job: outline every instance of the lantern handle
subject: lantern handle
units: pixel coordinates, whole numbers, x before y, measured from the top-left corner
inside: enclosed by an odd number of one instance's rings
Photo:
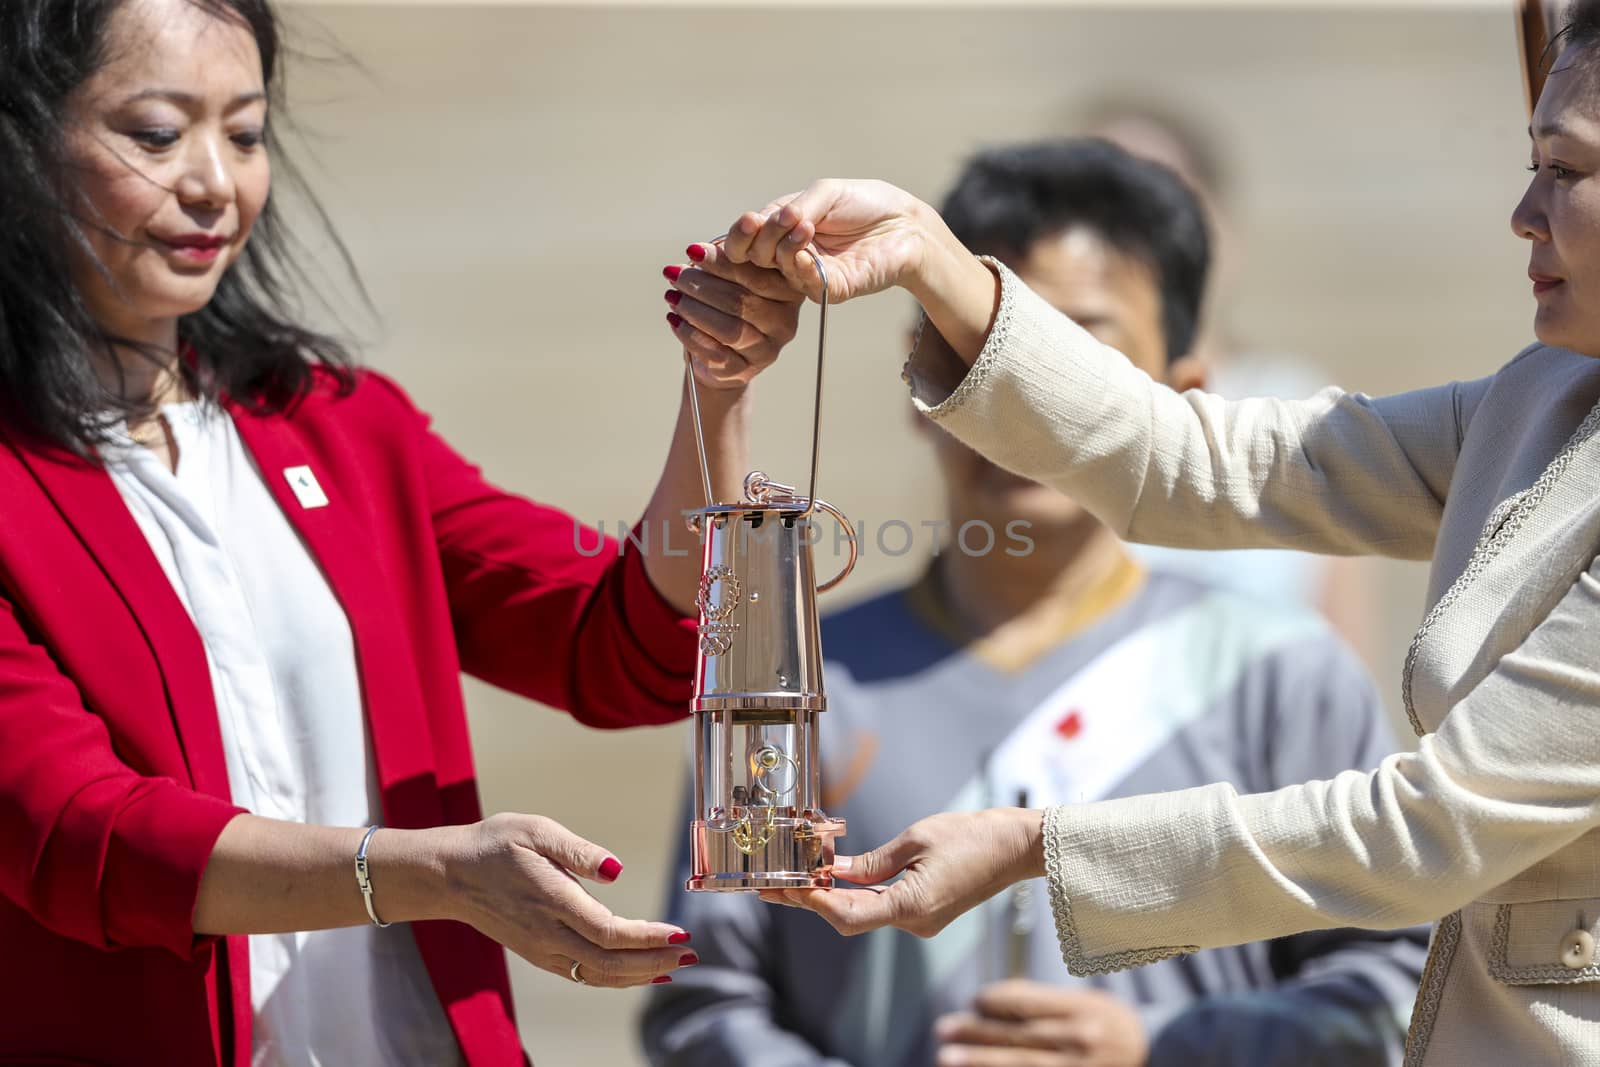
[[[849,543],[848,557],[841,571],[831,579],[817,586],[817,593],[825,592],[842,582],[852,571],[858,560],[858,542],[855,530],[847,517],[827,501],[813,497],[807,501],[808,506],[803,510],[793,514],[796,520],[804,520],[813,509],[821,509],[831,516],[844,530]],[[746,500],[757,505],[797,504],[802,501],[795,488],[772,480],[760,471],[752,471],[743,482],[743,492]]]
[[[822,282],[821,289],[816,382],[813,415],[813,426],[810,480],[802,517],[810,514],[818,505],[816,498],[817,473],[820,448],[820,425],[828,300],[827,275],[820,255],[814,246],[807,246]],[[704,495],[707,507],[715,506],[716,502],[713,495],[696,382],[692,370],[692,361],[685,349],[685,380],[690,400]],[[851,561],[843,573],[848,573],[854,564],[855,541],[852,530],[851,543]],[[712,240],[711,244],[720,244],[728,234],[723,234]],[[843,578],[843,574],[818,590],[827,588]],[[846,529],[851,530],[848,522],[844,522]]]
[[[858,559],[858,547],[856,533],[847,517],[826,501],[812,498],[814,506],[825,511],[843,527],[849,543],[849,551],[846,563],[837,575],[817,587],[817,593],[826,592],[840,583],[851,573]]]

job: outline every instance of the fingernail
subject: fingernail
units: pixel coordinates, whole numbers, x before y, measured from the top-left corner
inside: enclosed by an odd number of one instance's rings
[[[683,267],[675,265],[671,265],[663,268],[663,273],[666,278],[671,281],[676,281],[682,272]]]
[[[600,866],[598,872],[601,879],[607,882],[615,881],[624,868],[621,863],[613,857],[608,857]]]
[[[848,856],[836,856],[833,863],[833,871],[837,874],[848,874],[852,868],[852,857]]]
[[[679,962],[679,966],[690,966],[699,963],[699,956],[692,952],[681,956]]]
[[[800,233],[800,229],[796,228],[786,235],[784,239],[786,243],[795,244],[799,244],[803,243]]]
[[[687,932],[678,932],[673,934],[668,938],[669,944],[675,945],[688,943],[692,936]]]
[[[674,313],[668,312],[666,318],[673,329],[677,329],[684,321],[681,317]]]
[[[677,290],[667,290],[664,296],[665,300],[673,306],[677,306],[682,298],[682,294]]]
[[[663,984],[672,982],[672,977],[663,975],[652,979],[650,984]]]
[[[706,258],[707,252],[706,248],[700,244],[691,244],[686,251],[688,256],[692,261],[697,263],[702,262]]]

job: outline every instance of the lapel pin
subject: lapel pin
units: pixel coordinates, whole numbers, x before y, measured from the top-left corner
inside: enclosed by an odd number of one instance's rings
[[[302,465],[284,469],[283,473],[300,504],[303,508],[310,509],[320,508],[328,505],[329,501],[310,467]]]

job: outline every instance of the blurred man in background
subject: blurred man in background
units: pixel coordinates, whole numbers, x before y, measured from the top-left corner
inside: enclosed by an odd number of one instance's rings
[[[1145,571],[1111,532],[1065,496],[999,469],[927,425],[945,489],[951,539],[918,581],[829,618],[823,628],[830,710],[821,716],[827,813],[847,819],[849,840],[869,848],[929,812],[1016,803],[1040,806],[1167,790],[1226,779],[1249,793],[1374,765],[1395,747],[1371,682],[1349,652],[1310,612],[1288,612],[1184,576]],[[1065,971],[1042,882],[998,897],[926,942],[890,929],[844,940],[813,915],[739,894],[685,894],[680,871],[672,896],[672,919],[693,931],[701,962],[654,991],[642,1027],[649,1058],[659,1067],[979,1067],[1396,1064],[1425,951],[1423,932],[1336,931],[1204,952],[1081,981]],[[1210,256],[1203,208],[1174,173],[1101,141],[1064,141],[987,151],[970,162],[944,207],[948,223],[969,248],[1004,259],[1033,289],[1149,373],[1181,389],[1202,385],[1202,364],[1192,356]]]

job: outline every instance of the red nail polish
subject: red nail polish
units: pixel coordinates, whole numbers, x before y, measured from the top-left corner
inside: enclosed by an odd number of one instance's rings
[[[669,312],[666,316],[667,320],[673,329],[677,329],[684,321],[681,317],[674,313]]]
[[[705,260],[707,253],[706,249],[703,245],[697,244],[692,244],[686,250],[687,254],[692,261],[698,263]]]
[[[672,978],[664,975],[652,979],[650,984],[663,984],[672,982]]]
[[[669,944],[675,945],[688,943],[692,936],[687,932],[678,932],[668,937]]]
[[[615,881],[624,868],[621,863],[613,857],[608,857],[599,867],[599,875],[601,879],[607,882]]]
[[[699,958],[696,953],[687,953],[680,957],[679,966],[690,966],[699,963]]]
[[[663,268],[663,273],[666,278],[671,281],[676,281],[682,272],[683,267],[675,265],[671,265]]]
[[[670,304],[674,306],[678,305],[682,298],[682,294],[677,290],[668,290],[664,295],[665,300]]]

